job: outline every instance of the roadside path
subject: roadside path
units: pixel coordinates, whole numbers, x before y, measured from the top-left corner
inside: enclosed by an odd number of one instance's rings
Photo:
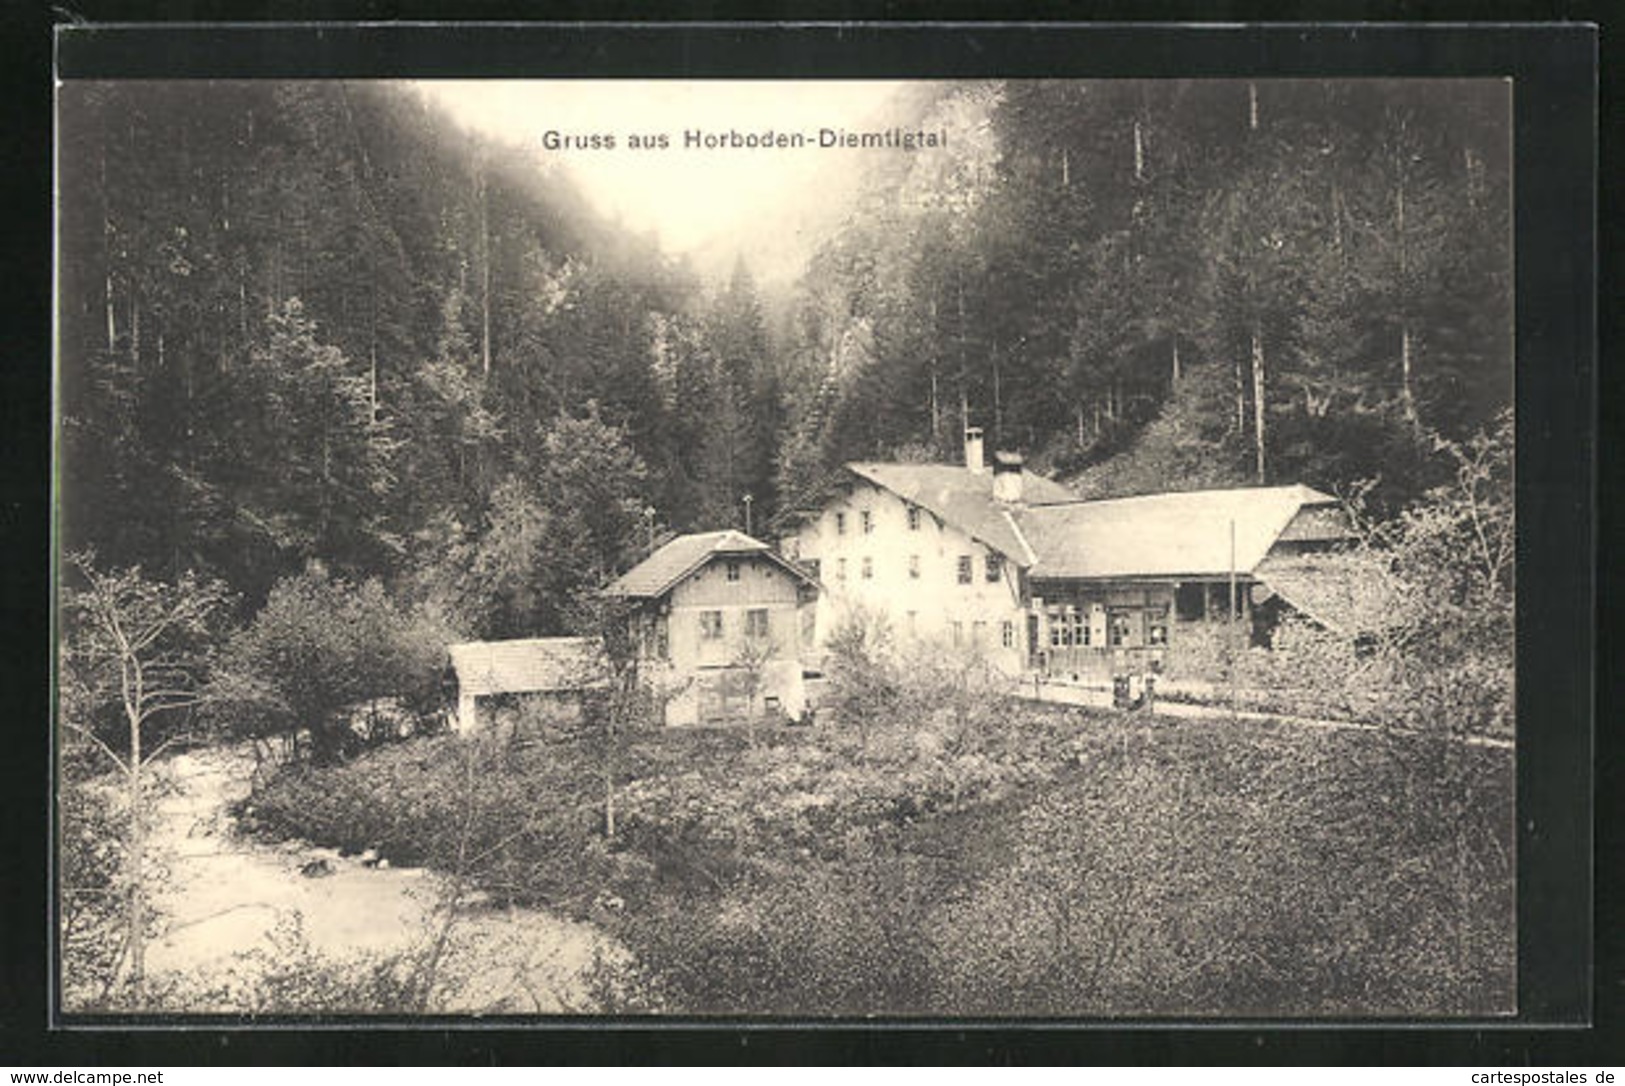
[[[234,836],[229,806],[247,795],[254,763],[248,747],[204,748],[176,755],[164,763],[171,784],[157,804],[151,842],[164,878],[156,881],[153,904],[162,932],[148,947],[147,964],[156,981],[165,973],[196,993],[223,991],[222,1004],[197,1010],[234,1013],[255,996],[256,978],[264,968],[255,951],[274,952],[277,935],[295,924],[306,946],[323,960],[340,963],[414,950],[437,928],[435,914],[446,898],[444,880],[424,869],[377,867],[298,840],[268,846]],[[599,953],[610,961],[624,954],[594,927],[537,910],[466,905],[459,910],[441,976],[448,984],[435,1010],[448,1013],[572,1013],[592,1010],[583,975]],[[323,861],[331,874],[308,878],[300,869]],[[395,1008],[355,1007],[354,1013],[390,1013]]]
[[[1379,726],[1358,721],[1325,719],[1250,710],[1231,710],[1223,705],[1197,704],[1155,698],[1153,716],[1185,718],[1234,719],[1328,730],[1379,731]],[[1024,681],[1015,690],[1016,696],[1031,701],[1102,708],[1113,708],[1112,692],[1107,688],[1051,682],[1038,685]],[[1513,740],[1483,736],[1471,736],[1464,741],[1469,745],[1498,749],[1515,749]]]

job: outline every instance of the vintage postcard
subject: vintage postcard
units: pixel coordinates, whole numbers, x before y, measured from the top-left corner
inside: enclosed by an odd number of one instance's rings
[[[1515,828],[1513,82],[1503,78],[1173,78],[1148,79],[658,80],[67,79],[58,84],[59,812],[56,946],[60,1011],[72,1015],[658,1016],[794,1019],[1498,1019],[1518,1012]]]

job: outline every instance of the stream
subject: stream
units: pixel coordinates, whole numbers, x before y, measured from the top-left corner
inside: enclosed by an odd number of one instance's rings
[[[364,968],[366,960],[420,948],[442,927],[440,906],[448,899],[445,880],[427,869],[375,865],[297,840],[268,846],[234,834],[230,806],[248,795],[255,761],[250,747],[204,748],[176,755],[164,763],[168,784],[156,805],[150,840],[156,866],[151,903],[161,932],[148,943],[146,968],[155,985],[176,984],[189,1006],[200,1012],[236,1013],[255,1000],[256,981],[269,957],[286,956],[286,940],[293,934],[324,965]],[[625,952],[592,926],[529,908],[497,908],[467,902],[456,911],[433,1011],[466,1014],[551,1014],[592,1012],[585,975],[599,956],[608,961],[624,959]],[[354,1013],[392,1013],[400,1008],[356,1007]],[[327,872],[312,878],[304,870]]]

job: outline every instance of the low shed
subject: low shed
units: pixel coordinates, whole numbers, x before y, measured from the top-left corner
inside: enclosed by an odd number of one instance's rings
[[[560,637],[453,644],[447,648],[456,685],[456,712],[452,726],[464,735],[476,728],[481,701],[503,697],[538,697],[551,699],[572,710],[578,710],[581,694],[601,682],[597,675],[599,648],[596,638]]]

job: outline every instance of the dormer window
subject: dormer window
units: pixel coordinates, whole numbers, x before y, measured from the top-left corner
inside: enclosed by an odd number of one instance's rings
[[[736,560],[729,560],[726,565],[726,579],[730,582],[737,582],[740,578],[740,562]]]
[[[846,532],[846,516],[844,512],[837,512],[835,515],[836,535],[844,535]]]
[[[874,527],[874,521],[872,511],[865,509],[860,512],[861,526],[863,534],[872,534]]]
[[[987,582],[992,583],[997,582],[1001,579],[1003,570],[1003,555],[988,553],[985,560],[985,578]]]

